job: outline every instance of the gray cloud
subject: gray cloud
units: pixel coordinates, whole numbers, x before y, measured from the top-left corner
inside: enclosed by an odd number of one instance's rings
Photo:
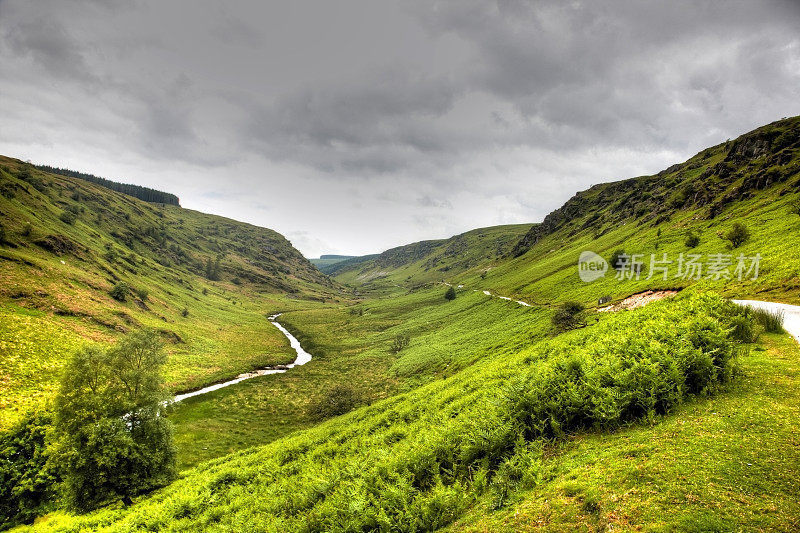
[[[612,1],[536,2],[517,0],[364,1],[360,0],[220,3],[210,0],[103,2],[88,0],[0,0],[0,67],[12,74],[0,77],[0,153],[96,172],[175,190],[188,206],[208,209],[294,234],[303,252],[366,252],[481,225],[538,220],[577,190],[597,182],[656,171],[707,146],[777,118],[800,113],[800,6],[793,0],[709,2]]]

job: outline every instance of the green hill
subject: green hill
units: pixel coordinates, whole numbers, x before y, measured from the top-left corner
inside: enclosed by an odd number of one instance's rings
[[[71,349],[84,342],[111,343],[123,332],[142,325],[157,328],[169,344],[170,360],[167,379],[171,389],[186,391],[263,365],[290,361],[293,357],[284,337],[265,322],[265,313],[314,305],[338,292],[334,283],[317,271],[285,238],[274,231],[170,205],[147,203],[82,179],[47,173],[20,161],[4,157],[0,159],[0,341],[4,348],[0,389],[0,427],[7,426],[24,409],[51,396],[61,365]],[[110,296],[112,288],[123,283],[129,288],[122,302]]]
[[[525,234],[531,225],[521,224],[477,229],[446,239],[423,241],[390,249],[374,256],[366,256],[341,263],[330,273],[344,283],[363,285],[368,284],[377,285],[410,281],[417,283],[425,283],[486,266],[510,253],[514,244]]]
[[[758,319],[727,302],[720,295],[800,303],[799,235],[795,230],[800,218],[800,117],[780,121],[708,150],[659,174],[596,186],[579,194],[539,224],[475,230],[453,238],[412,244],[361,261],[347,260],[335,276],[355,299],[336,301],[321,279],[293,276],[306,298],[326,298],[326,304],[305,301],[281,317],[315,359],[290,373],[254,380],[189,401],[174,413],[184,468],[181,479],[125,508],[116,505],[81,517],[58,511],[39,520],[34,530],[197,531],[242,529],[260,531],[580,530],[657,531],[794,530],[800,521],[796,479],[800,466],[798,411],[800,376],[798,345],[785,334],[766,332]],[[610,270],[592,282],[581,281],[577,264],[582,251],[592,251],[607,259],[620,250],[642,259],[642,270]],[[613,303],[646,289],[683,289],[677,296],[630,311],[596,312],[600,299]],[[698,254],[705,266],[728,256],[727,276],[705,269],[697,280],[676,275],[680,255]],[[561,303],[574,300],[589,307],[573,331],[562,332],[550,323]],[[736,276],[738,255],[760,258],[759,275]],[[345,387],[352,401],[337,413],[325,409]],[[738,222],[749,236],[741,242],[725,238]],[[456,299],[446,301],[444,281],[455,287]],[[655,268],[666,253],[667,279]],[[290,301],[275,295],[273,309]]]
[[[344,261],[354,258],[356,256],[338,255],[329,254],[327,255],[322,255],[318,258],[308,259],[312,264],[325,274],[330,274],[332,267]]]

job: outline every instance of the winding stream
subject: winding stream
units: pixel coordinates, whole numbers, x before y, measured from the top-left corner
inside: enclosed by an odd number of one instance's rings
[[[276,367],[269,367],[238,375],[236,378],[223,382],[211,385],[198,390],[176,395],[173,399],[173,404],[186,399],[204,394],[232,385],[239,383],[245,380],[260,376],[284,373],[288,370],[297,366],[303,365],[311,361],[312,355],[304,350],[301,346],[299,341],[285,328],[277,320],[281,313],[280,313],[268,317],[269,321],[288,338],[290,345],[295,351],[297,356],[293,363],[286,365],[276,365]]]

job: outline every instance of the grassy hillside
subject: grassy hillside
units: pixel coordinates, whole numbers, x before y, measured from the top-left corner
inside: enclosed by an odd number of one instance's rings
[[[347,301],[315,278],[293,277],[301,288],[295,300],[283,295],[259,295],[255,284],[210,284],[252,293],[237,316],[213,318],[240,320],[265,298],[315,358],[311,363],[282,375],[255,379],[181,404],[173,412],[183,471],[181,480],[126,509],[114,507],[82,517],[56,513],[36,524],[40,530],[190,530],[326,531],[467,529],[476,531],[561,530],[794,530],[798,524],[796,477],[800,461],[797,445],[798,347],[787,336],[763,334],[757,344],[740,344],[736,333],[750,320],[717,295],[800,302],[800,263],[794,253],[800,243],[795,227],[800,220],[800,118],[770,125],[702,153],[659,174],[595,187],[582,193],[539,224],[480,229],[442,241],[425,241],[337,264],[336,281],[347,285]],[[588,249],[608,259],[617,249],[644,257],[640,279],[618,279],[613,269],[589,284],[578,279],[577,258]],[[647,288],[686,288],[677,297],[619,314],[594,312],[600,299],[615,301]],[[715,253],[730,256],[729,277],[676,278],[679,255],[699,254],[706,264]],[[570,299],[589,306],[584,328],[556,336],[550,322],[558,305]],[[738,254],[761,257],[758,279],[737,279],[733,271]],[[351,400],[341,417],[324,410],[345,387]],[[651,267],[650,254],[674,260],[666,280]],[[745,226],[750,236],[735,247],[725,236],[737,221]],[[11,308],[23,328],[28,315],[45,310]],[[444,281],[456,287],[456,300],[446,301]],[[394,351],[396,339],[408,337],[408,345]],[[529,302],[526,307],[497,295]]]
[[[308,259],[312,264],[325,274],[330,274],[334,266],[348,260],[356,257],[357,256],[335,255],[323,255],[317,258]]]
[[[800,243],[796,229],[800,215],[800,116],[774,123],[704,151],[684,163],[675,165],[656,175],[598,185],[580,193],[526,232],[508,251],[506,257],[484,260],[462,269],[425,270],[414,257],[394,255],[395,262],[385,262],[381,275],[403,285],[442,280],[545,305],[563,300],[578,300],[594,307],[600,298],[618,299],[649,288],[681,288],[698,282],[729,295],[770,297],[789,302],[800,302],[800,272],[795,251]],[[723,254],[732,263],[726,273],[734,278],[738,255],[761,256],[758,279],[706,279],[709,270],[703,270],[699,280],[677,277],[679,255],[699,254],[707,266],[716,254]],[[594,251],[608,260],[616,250],[639,255],[644,266],[639,279],[615,280],[617,272],[610,268],[605,277],[591,283],[580,282],[577,265],[581,251]],[[374,270],[340,273],[335,278],[364,291]],[[725,237],[737,221],[746,227],[751,236],[735,249]],[[666,281],[659,271],[650,272],[651,254],[658,262],[666,252],[670,265]],[[687,245],[687,236],[696,235],[698,244]]]
[[[0,362],[0,428],[8,425],[22,410],[51,396],[59,370],[71,349],[85,342],[111,343],[122,333],[140,325],[158,329],[168,344],[169,358],[167,381],[173,390],[190,389],[264,365],[289,362],[294,356],[285,338],[264,319],[274,311],[318,306],[338,290],[277,232],[169,205],[150,204],[83,180],[43,172],[17,160],[0,157],[0,341],[4,356]],[[130,288],[123,302],[111,297],[111,289],[122,282]]]
[[[341,263],[330,273],[342,282],[367,288],[394,284],[413,280],[413,285],[442,279],[447,276],[483,266],[511,252],[513,246],[531,226],[524,225],[508,225],[477,229],[446,239],[423,241],[390,249],[375,256],[369,256],[348,262]]]
[[[504,512],[519,490],[549,482],[560,488],[561,456],[575,446],[569,435],[593,435],[593,431],[624,429],[606,438],[622,442],[642,423],[670,422],[690,409],[709,410],[708,394],[727,389],[745,352],[727,340],[726,331],[736,311],[718,298],[701,294],[688,295],[622,314],[606,314],[596,326],[485,358],[463,371],[266,446],[245,451],[185,472],[184,478],[129,509],[111,509],[81,518],[57,514],[40,523],[37,529],[162,530],[204,531],[246,527],[260,531],[433,530],[479,509],[481,518]],[[754,522],[766,526],[783,523],[796,495],[789,490],[772,495],[782,512],[755,517]],[[697,505],[714,505],[712,492],[695,494]],[[599,495],[598,505],[622,494],[609,487]],[[775,440],[785,443],[797,435],[785,428]],[[738,419],[726,427],[733,434],[748,420]],[[584,487],[574,482],[571,497],[582,497]],[[760,500],[744,511],[750,519],[757,510]],[[793,468],[799,458],[793,453],[786,466]],[[641,517],[627,515],[627,524],[636,523]],[[720,458],[728,469],[739,464]],[[751,504],[730,495],[743,508]],[[595,514],[601,510],[590,505],[584,508]],[[673,527],[686,517],[675,516]]]

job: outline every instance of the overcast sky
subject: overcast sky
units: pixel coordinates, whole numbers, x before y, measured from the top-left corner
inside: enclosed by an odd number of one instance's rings
[[[598,1],[547,2],[467,0],[438,1],[322,0],[251,1],[147,0],[0,0],[0,154],[162,189],[179,195],[183,206],[266,226],[283,233],[309,258],[324,253],[369,253],[422,239],[443,237],[481,226],[538,221],[578,191],[596,183],[656,172],[703,149],[773,120],[800,113],[800,1]]]

